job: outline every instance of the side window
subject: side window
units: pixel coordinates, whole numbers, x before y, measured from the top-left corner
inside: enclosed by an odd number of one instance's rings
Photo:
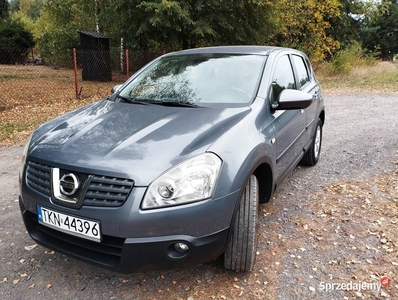
[[[303,58],[297,55],[293,55],[293,60],[296,67],[300,84],[300,86],[303,86],[309,82],[310,80],[307,68]]]
[[[277,63],[274,73],[272,81],[273,89],[273,97],[272,102],[277,101],[280,94],[284,89],[296,89],[295,78],[294,80],[294,75],[289,57],[286,55],[281,57]]]

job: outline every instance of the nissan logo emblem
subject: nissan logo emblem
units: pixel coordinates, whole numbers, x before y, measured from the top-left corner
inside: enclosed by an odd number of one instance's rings
[[[70,173],[62,176],[59,183],[60,185],[60,189],[61,193],[67,196],[71,196],[72,195],[76,192],[79,187],[79,180],[77,176],[71,173]]]

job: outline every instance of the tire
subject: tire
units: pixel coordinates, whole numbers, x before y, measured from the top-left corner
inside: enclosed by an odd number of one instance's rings
[[[320,155],[321,148],[322,144],[322,122],[319,118],[317,124],[316,128],[311,146],[307,151],[301,161],[301,165],[313,166],[318,162]]]
[[[257,245],[257,234],[256,230],[258,219],[259,191],[257,178],[253,175],[251,175],[246,185],[243,193],[239,201],[237,212],[231,228],[231,233],[224,255],[224,264],[225,268],[235,271],[242,271],[246,272],[252,270],[255,262]]]

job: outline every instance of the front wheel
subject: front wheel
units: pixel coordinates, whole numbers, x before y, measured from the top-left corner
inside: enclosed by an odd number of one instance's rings
[[[254,265],[256,255],[257,243],[257,234],[256,230],[258,219],[259,191],[257,178],[253,175],[251,175],[245,187],[242,195],[239,201],[238,208],[231,230],[232,232],[229,240],[226,246],[224,257],[224,264],[225,268],[236,271],[251,271]]]
[[[309,166],[313,166],[318,162],[320,154],[322,142],[322,122],[319,118],[317,124],[311,147],[308,149],[301,161],[301,164]]]

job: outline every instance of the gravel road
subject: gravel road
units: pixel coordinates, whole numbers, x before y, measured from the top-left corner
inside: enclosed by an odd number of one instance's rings
[[[367,279],[359,277],[354,268],[339,269],[339,263],[333,264],[335,255],[358,257],[357,247],[348,245],[343,235],[337,246],[328,243],[328,237],[317,237],[319,244],[314,244],[316,240],[298,228],[310,226],[317,217],[313,204],[331,200],[323,187],[336,182],[357,181],[371,182],[376,177],[393,172],[398,167],[391,162],[397,161],[398,139],[398,95],[366,94],[350,95],[336,94],[325,96],[326,112],[321,159],[316,167],[310,168],[298,167],[277,192],[271,202],[261,206],[258,254],[254,271],[250,273],[234,273],[222,269],[220,260],[188,269],[161,271],[123,275],[110,272],[69,258],[36,245],[25,231],[18,207],[18,174],[20,166],[22,146],[0,148],[0,282],[0,299],[190,299],[332,299],[371,298],[398,299],[398,278],[391,278],[392,284],[384,293],[374,292],[360,294],[349,291],[320,291],[321,282],[347,282]],[[397,275],[397,266],[391,265],[390,273]],[[335,228],[325,226],[322,230],[334,233]],[[397,255],[398,241],[393,252]]]

